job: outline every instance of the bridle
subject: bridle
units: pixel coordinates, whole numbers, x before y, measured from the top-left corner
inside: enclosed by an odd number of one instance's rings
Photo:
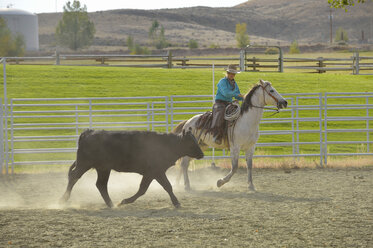
[[[263,107],[252,105],[252,107],[264,109],[271,110],[275,111],[276,112],[269,116],[272,116],[278,113],[279,113],[279,109],[278,104],[279,103],[278,99],[273,96],[266,88],[269,84],[270,85],[269,83],[264,86],[262,85],[264,84],[260,83],[260,86],[263,90],[263,99],[266,106],[268,104],[265,101],[265,93],[266,93],[275,100],[277,108]]]

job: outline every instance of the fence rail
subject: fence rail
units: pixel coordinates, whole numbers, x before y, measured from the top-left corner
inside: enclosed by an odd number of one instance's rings
[[[15,166],[68,164],[74,160],[77,147],[77,140],[81,131],[87,128],[114,130],[121,129],[136,129],[169,132],[181,121],[211,109],[212,96],[207,95],[199,96],[141,97],[101,98],[70,98],[48,99],[10,99],[6,106],[2,105],[0,113],[0,127],[2,131],[0,138],[0,171],[13,174]],[[269,117],[269,112],[265,110],[259,131],[261,136],[258,142],[255,157],[291,157],[295,159],[301,157],[314,157],[319,160],[320,165],[326,165],[329,156],[351,156],[372,155],[373,135],[373,93],[334,93],[316,94],[284,94],[290,106],[275,117]],[[228,158],[228,152],[224,151],[207,151],[205,159],[215,159]]]

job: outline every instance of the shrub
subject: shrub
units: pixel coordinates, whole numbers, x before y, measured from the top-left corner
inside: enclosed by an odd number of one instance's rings
[[[198,48],[198,42],[196,40],[190,39],[188,45],[188,46],[190,49],[194,49]]]
[[[295,39],[290,46],[290,54],[299,54],[300,52],[297,41]]]
[[[216,49],[216,48],[220,48],[220,46],[218,44],[212,43],[209,45],[209,48]]]

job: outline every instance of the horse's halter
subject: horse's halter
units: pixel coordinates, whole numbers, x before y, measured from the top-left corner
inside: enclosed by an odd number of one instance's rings
[[[262,85],[264,84],[260,83],[260,86],[263,90],[263,99],[266,106],[268,104],[265,101],[265,93],[266,93],[275,100],[276,104],[276,107],[278,108],[262,107],[261,107],[253,105],[251,106],[258,108],[266,109],[276,111],[276,112],[269,116],[271,116],[275,114],[279,113],[279,109],[278,104],[279,103],[278,99],[273,96],[266,88],[269,84],[270,85],[269,83],[264,86]]]

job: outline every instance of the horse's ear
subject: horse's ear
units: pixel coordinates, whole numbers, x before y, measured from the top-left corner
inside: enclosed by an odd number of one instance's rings
[[[263,85],[264,85],[264,82],[261,78],[260,80],[260,84]]]
[[[185,129],[183,129],[182,132],[182,136],[186,135],[185,134]]]

